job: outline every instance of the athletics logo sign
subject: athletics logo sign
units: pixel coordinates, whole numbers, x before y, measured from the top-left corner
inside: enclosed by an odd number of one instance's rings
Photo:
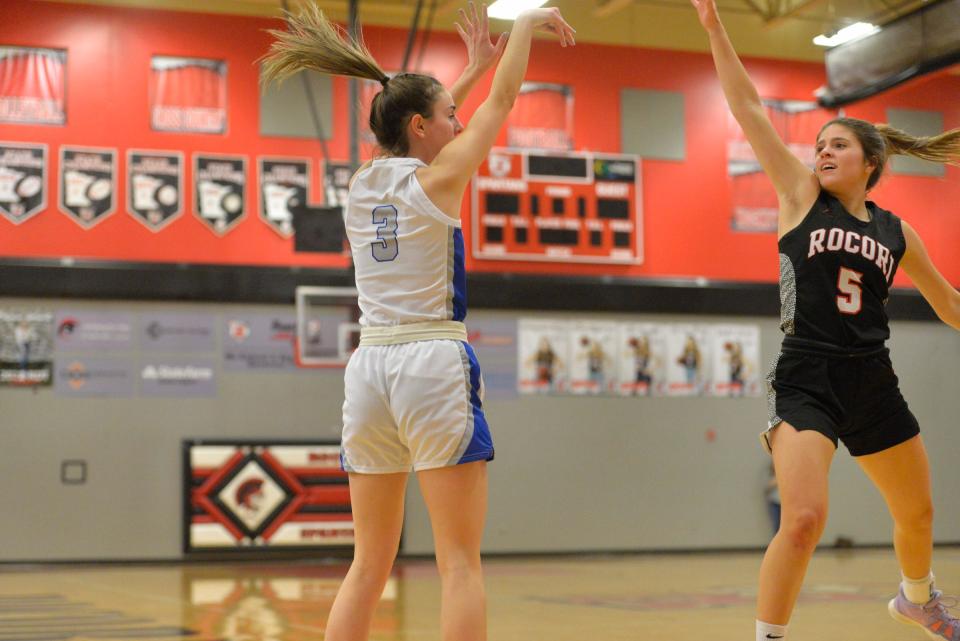
[[[182,194],[183,154],[176,152],[130,151],[127,157],[127,198],[128,210],[131,215],[155,233],[181,215],[183,202]]]
[[[59,206],[61,211],[66,214],[82,227],[89,229],[114,212],[116,208],[116,150],[87,148],[62,147],[59,167],[60,181]]]
[[[19,224],[47,207],[46,173],[47,157],[47,146],[16,143],[0,143],[0,214],[15,224]]]
[[[230,231],[246,214],[245,188],[246,184],[246,157],[222,156],[210,154],[196,154],[194,158],[194,178],[195,214],[214,233],[221,236]]]

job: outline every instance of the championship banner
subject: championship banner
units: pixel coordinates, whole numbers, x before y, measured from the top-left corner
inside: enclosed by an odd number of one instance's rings
[[[262,157],[258,159],[259,213],[260,218],[283,238],[290,238],[293,234],[293,214],[291,209],[307,203],[311,173],[311,162],[307,159],[279,159]]]
[[[181,215],[183,210],[183,181],[184,161],[183,154],[179,152],[147,151],[127,150],[127,203],[128,213],[152,231],[157,232]]]
[[[212,154],[195,154],[193,175],[195,202],[194,214],[215,234],[223,236],[246,216],[246,157],[224,156]]]
[[[53,313],[44,311],[22,312],[0,311],[0,386],[50,386],[53,381]]]
[[[227,65],[225,61],[180,57],[152,56],[149,92],[151,124],[153,130],[171,132],[224,134],[227,127]]]
[[[776,233],[779,208],[777,195],[769,178],[765,175],[753,150],[732,114],[728,113],[728,173],[731,183],[732,205],[731,229],[739,232]],[[812,170],[815,160],[815,142],[821,124],[836,116],[836,112],[819,108],[817,103],[808,101],[763,99],[764,108],[773,126],[792,153]]]
[[[65,71],[67,56],[66,51],[49,49],[18,47],[0,47],[0,123],[55,125],[66,125],[65,100]]]
[[[330,207],[340,206],[345,208],[350,181],[354,172],[353,166],[347,162],[325,162],[323,174],[324,205]]]
[[[116,150],[107,149],[68,147],[61,147],[59,174],[59,209],[86,230],[90,229],[115,211],[116,207]]]
[[[573,124],[574,94],[572,86],[560,84],[528,81],[522,83],[518,97],[507,119],[507,143],[508,147],[538,149],[569,150],[573,148]]]
[[[347,474],[340,469],[338,444],[330,442],[301,443],[252,441],[187,441],[183,442],[184,462],[184,552],[216,550],[250,550],[258,553],[265,549],[348,548],[353,545],[354,533]]]
[[[47,146],[18,143],[8,143],[0,142],[0,214],[16,225],[47,208]]]

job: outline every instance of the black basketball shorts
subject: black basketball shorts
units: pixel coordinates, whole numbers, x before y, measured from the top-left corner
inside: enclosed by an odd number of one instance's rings
[[[899,390],[898,379],[893,369],[888,349],[882,348],[870,353],[853,355],[798,351],[784,348],[767,377],[769,421],[767,430],[761,435],[764,446],[770,451],[770,432],[784,420],[799,431],[814,430],[829,438],[836,446],[841,440],[853,456],[862,456],[883,451],[908,440],[919,433],[919,425]]]

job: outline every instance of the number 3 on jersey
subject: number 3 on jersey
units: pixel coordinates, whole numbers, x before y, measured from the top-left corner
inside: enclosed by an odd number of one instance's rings
[[[396,233],[398,228],[397,220],[398,216],[397,209],[391,205],[383,205],[375,208],[372,213],[372,222],[377,228],[377,240],[372,242],[371,246],[373,258],[379,262],[391,262],[398,256],[399,250]]]
[[[839,272],[838,285],[839,293],[836,300],[839,311],[844,314],[853,315],[858,314],[862,308],[862,280],[863,274],[845,267],[841,267]]]

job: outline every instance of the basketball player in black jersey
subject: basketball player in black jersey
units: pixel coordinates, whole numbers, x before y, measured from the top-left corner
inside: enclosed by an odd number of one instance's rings
[[[882,494],[894,519],[894,545],[902,573],[901,589],[889,605],[890,614],[901,622],[919,625],[933,638],[960,641],[960,621],[950,614],[929,570],[932,552],[932,507],[928,462],[916,420],[902,397],[884,342],[889,334],[885,305],[896,268],[902,267],[942,320],[960,330],[960,295],[935,268],[916,232],[906,222],[866,200],[867,192],[878,182],[889,154],[908,154],[936,162],[960,161],[960,129],[920,140],[890,127],[842,117],[826,124],[817,136],[815,171],[811,171],[788,150],[767,117],[756,90],[736,54],[719,19],[714,0],[691,0],[708,35],[719,80],[730,107],[777,192],[780,205],[778,228],[780,258],[783,350],[770,376],[770,424],[763,438],[773,457],[782,500],[782,527],[767,549],[760,572],[756,640],[786,639],[787,626],[811,555],[823,531],[827,510],[828,470],[838,442],[842,441]]]

